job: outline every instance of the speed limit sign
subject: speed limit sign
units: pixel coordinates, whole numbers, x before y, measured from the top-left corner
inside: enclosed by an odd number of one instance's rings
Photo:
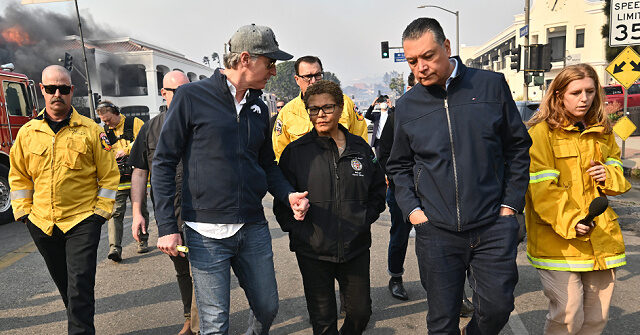
[[[612,47],[634,45],[640,44],[640,1],[620,0],[611,0],[609,45]]]

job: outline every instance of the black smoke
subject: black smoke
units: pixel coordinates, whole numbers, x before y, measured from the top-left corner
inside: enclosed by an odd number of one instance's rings
[[[18,1],[6,7],[5,12],[0,14],[0,64],[14,63],[16,72],[25,74],[36,83],[40,83],[42,70],[47,66],[53,64],[63,65],[58,59],[64,59],[64,52],[72,53],[74,66],[84,75],[85,71],[81,48],[67,49],[68,43],[64,38],[71,35],[80,36],[75,10],[67,14],[58,13],[45,10],[42,5],[20,5]],[[109,29],[96,23],[90,15],[82,13],[82,25],[85,41],[89,45],[91,40],[110,38],[118,35]],[[1,33],[11,29],[19,29],[28,35],[28,42],[18,43],[8,40]],[[85,80],[75,69],[72,73],[72,83],[76,86],[74,96],[87,95]],[[92,49],[87,48],[87,57],[91,58]],[[90,60],[89,65],[95,67]]]

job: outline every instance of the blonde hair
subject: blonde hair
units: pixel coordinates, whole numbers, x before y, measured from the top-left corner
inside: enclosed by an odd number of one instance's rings
[[[585,115],[584,119],[586,126],[599,125],[604,127],[606,133],[610,133],[612,128],[604,108],[604,95],[596,71],[589,65],[584,63],[565,67],[555,78],[551,83],[541,104],[539,109],[527,123],[530,126],[546,121],[551,129],[555,129],[569,125],[568,111],[564,108],[563,98],[569,84],[574,81],[586,78],[591,78],[594,83],[596,92],[591,106]]]

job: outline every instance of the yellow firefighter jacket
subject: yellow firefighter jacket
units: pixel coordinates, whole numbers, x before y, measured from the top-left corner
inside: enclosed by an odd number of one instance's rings
[[[129,155],[134,142],[138,134],[144,123],[140,118],[134,117],[133,129],[134,141],[129,141],[125,139],[120,139],[115,143],[111,143],[113,155],[115,155],[118,151],[123,150],[125,153],[125,155]],[[125,117],[122,113],[121,116],[120,121],[115,128],[108,127],[113,130],[115,135],[119,137],[124,133],[124,129]],[[124,190],[131,189],[131,181],[126,181],[128,182],[123,182],[118,185],[118,190]]]
[[[623,175],[623,167],[620,158],[620,151],[612,134],[605,134],[603,126],[590,126],[581,133],[575,125],[553,130],[544,121],[528,130],[533,142],[530,151],[531,160],[530,169],[530,182],[526,197],[526,206],[525,210],[528,239],[527,244],[527,254],[530,262],[535,268],[572,272],[602,270],[626,265],[624,242],[615,212],[610,207],[601,215],[595,219],[595,226],[588,235],[577,237],[575,227],[587,214],[589,205],[594,198],[603,195],[616,195],[629,191],[630,185]],[[586,172],[590,167],[591,160],[604,165],[608,176],[604,182],[596,182]]]
[[[19,131],[10,153],[10,164],[9,179],[14,216],[17,219],[27,215],[29,220],[47,234],[51,235],[55,224],[65,234],[78,223],[95,213],[107,219],[111,218],[119,177],[117,166],[108,145],[103,129],[92,120],[81,115],[73,108],[68,127],[64,126],[56,135],[44,119],[44,109],[37,118],[26,123]]]
[[[278,115],[274,127],[272,137],[273,147],[276,159],[278,162],[282,152],[287,145],[311,131],[313,129],[313,125],[306,110],[301,94],[285,105]],[[339,123],[349,130],[350,133],[360,136],[368,142],[368,138],[367,126],[363,116],[355,111],[355,106],[352,100],[348,96],[344,95],[344,106]]]

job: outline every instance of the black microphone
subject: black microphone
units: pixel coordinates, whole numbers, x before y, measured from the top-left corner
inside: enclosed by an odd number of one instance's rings
[[[592,222],[594,218],[600,215],[607,209],[608,205],[608,200],[605,196],[601,196],[596,198],[591,202],[589,206],[589,210],[587,216],[580,222],[586,225],[593,226]]]

